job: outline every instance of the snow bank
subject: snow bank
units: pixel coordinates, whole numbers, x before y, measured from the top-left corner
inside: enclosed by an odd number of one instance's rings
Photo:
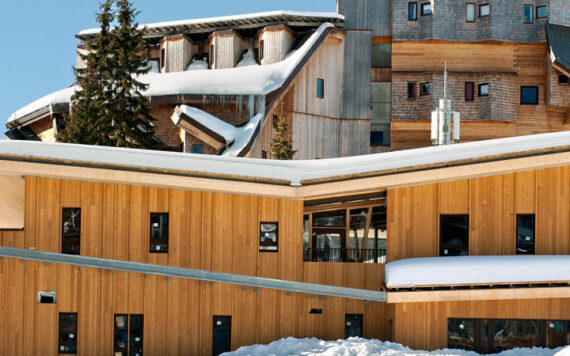
[[[314,338],[299,339],[288,337],[271,343],[267,345],[257,345],[242,347],[235,351],[222,354],[228,356],[278,356],[301,355],[307,356],[311,355],[332,356],[449,356],[475,356],[479,354],[470,351],[446,349],[430,352],[413,350],[396,343],[378,341],[359,338],[350,338],[345,340],[329,341],[325,341]],[[569,356],[570,348],[547,349],[539,348],[518,348],[493,355],[509,356]]]
[[[388,288],[440,285],[454,285],[477,284],[548,282],[557,281],[570,281],[570,256],[562,255],[506,255],[504,256],[460,256],[405,259],[388,263],[385,268],[386,284]]]
[[[243,67],[247,66],[258,65],[254,57],[254,53],[252,49],[248,49],[248,50],[245,54],[242,60],[237,63],[236,67]]]

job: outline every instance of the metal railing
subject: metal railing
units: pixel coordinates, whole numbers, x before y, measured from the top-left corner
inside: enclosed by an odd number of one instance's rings
[[[0,257],[14,258],[24,260],[31,260],[95,268],[103,270],[114,270],[182,278],[239,285],[256,288],[264,288],[311,294],[311,295],[332,296],[371,301],[386,302],[386,293],[381,291],[368,290],[300,282],[219,272],[141,263],[73,255],[4,247],[0,247]]]
[[[331,248],[308,248],[305,254],[305,261],[310,262],[337,262],[370,263],[385,263],[386,249],[353,249]]]

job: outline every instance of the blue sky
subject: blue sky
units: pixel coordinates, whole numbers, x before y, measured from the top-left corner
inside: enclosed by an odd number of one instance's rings
[[[97,27],[94,14],[98,9],[99,2],[95,0],[19,0],[4,2],[0,14],[0,29],[3,39],[0,61],[0,140],[5,130],[5,123],[12,112],[36,99],[52,92],[66,87],[74,82],[72,67],[76,60],[75,49],[79,41],[73,36],[83,29]],[[140,24],[156,22],[277,10],[319,11],[332,12],[336,11],[336,0],[296,0],[278,1],[256,0],[208,0],[204,1],[186,0],[133,0],[134,5],[141,13],[137,19]]]

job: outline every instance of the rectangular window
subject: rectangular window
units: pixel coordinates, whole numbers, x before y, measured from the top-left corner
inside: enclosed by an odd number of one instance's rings
[[[38,291],[38,301],[37,299],[38,304],[56,304],[57,298],[57,292],[55,291]]]
[[[129,355],[133,356],[138,355],[143,355],[143,335],[144,319],[143,315],[137,314],[128,315],[126,314],[115,314],[114,319],[114,351],[115,355]]]
[[[424,83],[421,83],[420,86],[420,95],[429,95],[430,93],[430,83],[428,82]]]
[[[273,115],[272,118],[272,124],[274,129],[277,129],[278,127],[279,120],[278,115]]]
[[[489,84],[487,83],[483,83],[478,85],[478,90],[479,96],[487,96],[489,93]]]
[[[259,57],[260,61],[264,59],[264,40],[261,40],[259,43]]]
[[[521,89],[521,99],[520,103],[526,105],[537,105],[538,103],[538,87],[534,86],[522,86]]]
[[[391,44],[373,44],[371,47],[371,64],[373,68],[391,68]]]
[[[416,83],[414,82],[408,82],[407,85],[407,98],[410,99],[416,99]]]
[[[450,349],[463,349],[469,351],[475,350],[475,324],[474,320],[452,319],[448,319],[448,325],[447,330],[448,342],[447,347]]]
[[[62,208],[62,242],[61,253],[68,254],[80,254],[80,246],[81,224],[81,208]]]
[[[533,21],[533,5],[524,5],[524,23],[532,23]]]
[[[474,3],[467,3],[466,6],[466,22],[475,22],[476,18],[475,19],[476,4]]]
[[[380,146],[384,145],[384,133],[381,131],[371,131],[370,134],[370,145],[373,146]]]
[[[469,215],[440,215],[440,256],[461,256],[468,255],[469,241]]]
[[[261,158],[263,159],[267,159],[267,152],[263,150],[262,151]]]
[[[536,9],[536,19],[545,18],[549,15],[548,14],[547,6],[538,6]]]
[[[474,99],[474,82],[466,82],[465,85],[465,100],[468,101],[473,101]]]
[[[210,47],[210,51],[209,55],[210,65],[212,69],[214,65],[214,60],[215,46],[212,44]]]
[[[231,316],[213,316],[213,328],[212,351],[212,355],[216,356],[222,354],[222,353],[231,351]]]
[[[411,21],[416,21],[417,19],[417,2],[409,2],[408,5],[408,20]]]
[[[479,6],[479,17],[486,17],[490,15],[490,5],[488,4],[483,4]]]
[[[165,49],[164,46],[161,50],[160,63],[160,67],[164,67],[165,65]]]
[[[561,74],[559,74],[558,79],[558,84],[569,84],[569,80],[568,76]]]
[[[523,215],[519,214],[517,217],[517,227],[516,254],[535,254],[535,214]]]
[[[317,92],[316,94],[317,98],[324,98],[324,79],[317,78]]]
[[[169,213],[150,213],[150,253],[168,253],[168,246],[169,224]]]
[[[192,153],[197,154],[203,154],[204,152],[204,146],[201,144],[192,144],[192,145],[191,149]]]
[[[260,225],[260,237],[259,242],[260,240],[259,249],[261,251],[270,251],[274,252],[278,251],[278,223],[274,222],[261,222]]]
[[[424,3],[422,4],[421,5],[421,15],[424,16],[430,15],[432,14],[431,3]]]
[[[363,337],[363,314],[345,314],[345,339],[348,339],[350,337]]]
[[[77,354],[77,313],[59,313],[58,344],[58,354]]]

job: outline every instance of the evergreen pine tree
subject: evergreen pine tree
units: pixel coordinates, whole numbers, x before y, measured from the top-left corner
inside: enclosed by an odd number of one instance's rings
[[[277,123],[276,132],[275,136],[271,139],[271,156],[273,159],[284,160],[291,160],[296,152],[293,148],[293,143],[289,133],[289,129],[288,120],[285,114],[283,107],[283,103],[281,103],[279,112],[277,116]]]

